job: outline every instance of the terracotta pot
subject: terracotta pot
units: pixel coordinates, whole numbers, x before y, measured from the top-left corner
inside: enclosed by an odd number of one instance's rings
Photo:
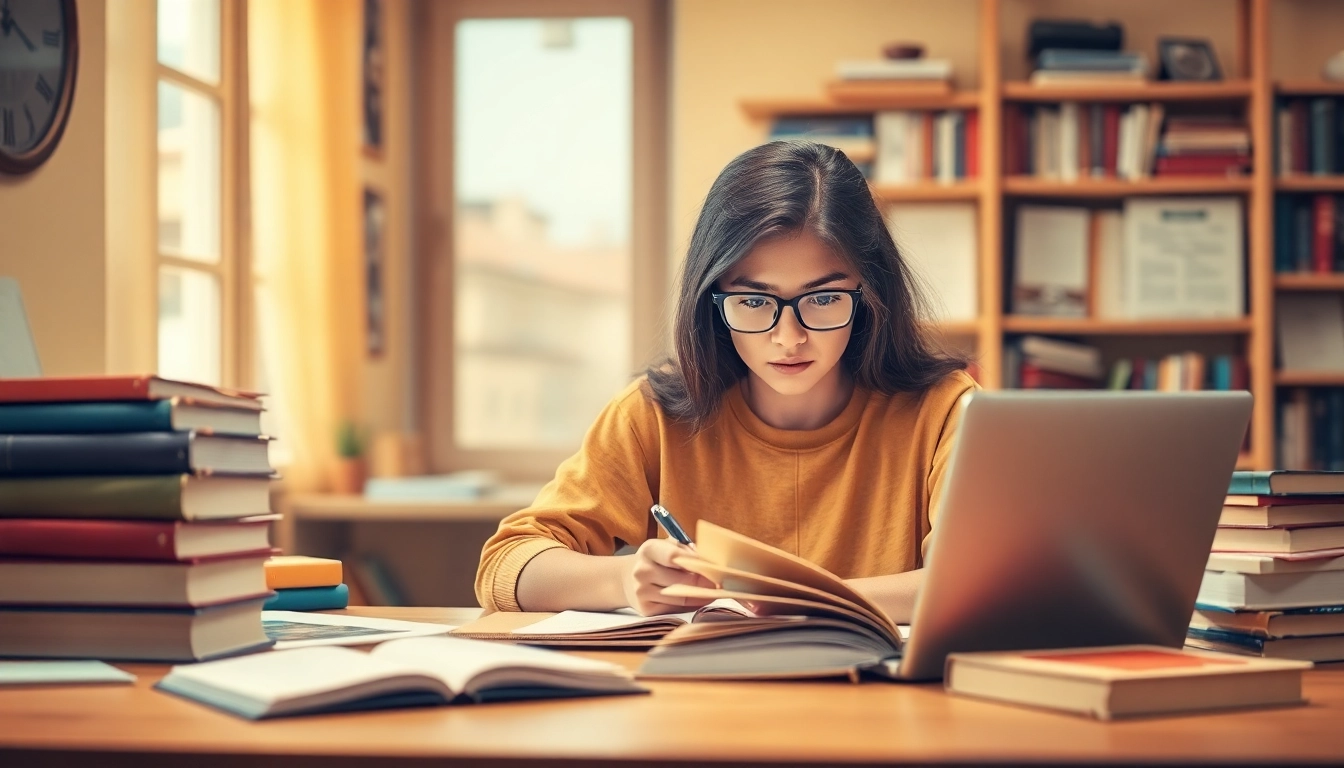
[[[359,494],[363,492],[366,474],[364,458],[339,458],[332,467],[331,482],[333,492],[340,494]]]

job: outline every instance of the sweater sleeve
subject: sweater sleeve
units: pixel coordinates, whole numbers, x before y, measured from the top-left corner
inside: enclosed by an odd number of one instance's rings
[[[656,497],[656,458],[645,454],[644,445],[657,446],[655,406],[646,400],[638,381],[614,400],[599,415],[587,433],[578,452],[560,465],[554,478],[539,493],[532,505],[505,518],[483,549],[475,584],[477,599],[487,611],[519,611],[515,590],[521,573],[531,559],[547,549],[562,547],[588,555],[612,555],[621,543],[640,544],[648,537],[649,509]],[[640,431],[652,432],[641,442]]]
[[[928,551],[943,492],[943,485],[962,415],[965,395],[980,388],[967,374],[957,374],[952,390],[953,395],[947,408],[946,415],[936,443],[927,484],[929,495],[927,502],[929,525],[929,531],[921,543],[921,559],[927,565]]]

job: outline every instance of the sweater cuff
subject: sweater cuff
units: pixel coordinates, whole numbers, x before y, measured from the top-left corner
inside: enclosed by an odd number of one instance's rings
[[[497,554],[495,567],[488,584],[484,585],[495,610],[500,611],[521,611],[516,594],[517,582],[522,571],[533,558],[544,551],[556,548],[565,548],[564,544],[555,540],[543,537],[527,537],[520,539],[512,546]]]

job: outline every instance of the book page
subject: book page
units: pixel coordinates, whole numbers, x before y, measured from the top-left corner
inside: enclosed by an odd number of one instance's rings
[[[683,568],[706,578],[728,591],[812,600],[829,604],[864,615],[878,625],[886,623],[886,618],[873,613],[863,606],[825,591],[708,562],[698,557],[684,556],[674,558],[674,563]],[[720,599],[714,602],[734,602]]]
[[[1125,235],[1123,247],[1126,274],[1125,299],[1128,315],[1133,318],[1234,318],[1244,315],[1244,258],[1242,209],[1240,199],[1230,198],[1175,198],[1127,199],[1124,207]]]
[[[254,654],[240,657],[174,667],[168,676],[235,697],[240,696],[270,706],[278,703],[347,689],[391,678],[410,676],[421,677],[423,673],[396,659],[388,659],[345,648],[313,647],[284,651]]]
[[[494,671],[511,670],[522,672],[533,671],[535,679],[554,681],[558,675],[577,682],[587,678],[597,680],[608,678],[627,680],[633,677],[624,668],[611,663],[525,646],[449,637],[433,637],[389,641],[378,646],[369,654],[374,658],[415,669],[438,678],[456,692],[471,691],[473,680]]]
[[[902,648],[902,642],[894,624],[881,624],[859,612],[827,603],[804,599],[745,593],[680,584],[663,588],[662,595],[701,598],[725,598],[748,601],[773,607],[782,615],[797,615],[841,618],[868,628],[873,632],[884,639],[895,649]]]
[[[650,617],[641,616],[629,609],[622,609],[612,612],[564,611],[530,625],[512,630],[513,635],[580,635],[606,632],[613,630],[647,626],[677,626],[691,621],[695,612],[659,615]]]

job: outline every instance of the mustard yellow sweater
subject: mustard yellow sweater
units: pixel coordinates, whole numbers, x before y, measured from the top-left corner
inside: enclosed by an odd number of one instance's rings
[[[587,434],[578,453],[563,462],[531,506],[507,517],[484,548],[476,580],[477,600],[488,610],[517,611],[516,586],[521,570],[539,553],[557,546],[592,555],[610,555],[624,543],[636,545],[661,533],[647,510],[656,501],[669,509],[693,537],[697,520],[708,520],[805,558],[844,578],[884,575],[920,568],[959,417],[958,398],[976,386],[969,376],[958,371],[923,393],[885,395],[857,388],[843,412],[830,423],[816,430],[794,431],[770,427],[753,414],[738,387],[730,388],[714,421],[697,435],[670,419],[655,402],[643,377],[630,385],[603,410]]]

